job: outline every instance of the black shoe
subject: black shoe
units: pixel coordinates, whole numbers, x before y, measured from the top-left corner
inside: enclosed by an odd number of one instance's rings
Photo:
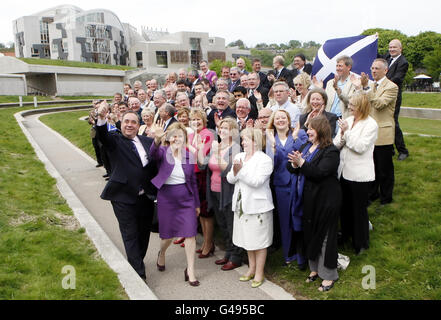
[[[105,174],[101,177],[105,178],[109,177],[109,174],[107,173]]]
[[[99,162],[96,166],[98,169],[98,167],[102,167],[104,165],[100,163]]]
[[[306,263],[302,263],[304,264],[298,264],[298,269],[302,271],[304,271],[308,268],[307,267]]]
[[[409,154],[404,153],[400,153],[398,156],[398,160],[400,161],[404,160],[409,157]]]
[[[319,291],[324,292],[331,290],[333,288],[335,281],[331,281],[333,282],[329,285],[328,286],[324,286],[322,283],[318,289]]]

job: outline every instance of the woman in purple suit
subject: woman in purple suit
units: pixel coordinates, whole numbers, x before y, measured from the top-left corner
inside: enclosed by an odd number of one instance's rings
[[[155,127],[155,139],[150,149],[150,156],[158,162],[158,175],[151,180],[152,184],[158,188],[157,201],[159,232],[161,240],[161,248],[158,254],[157,267],[159,271],[165,271],[165,254],[174,237],[185,237],[185,249],[187,261],[187,267],[184,272],[185,276],[185,282],[189,280],[190,286],[198,286],[199,282],[195,276],[195,270],[194,266],[197,228],[197,218],[200,212],[200,204],[194,166],[196,162],[191,153],[186,150],[187,132],[185,127],[180,123],[173,123],[164,133],[161,125]],[[164,146],[160,146],[161,140],[165,136]]]

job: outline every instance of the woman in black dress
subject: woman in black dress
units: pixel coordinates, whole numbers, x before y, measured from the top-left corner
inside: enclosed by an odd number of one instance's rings
[[[327,291],[331,289],[338,278],[337,267],[337,236],[338,220],[341,203],[341,191],[339,182],[337,178],[337,171],[339,164],[339,151],[332,143],[329,121],[324,116],[320,115],[308,120],[308,142],[303,145],[299,151],[294,151],[288,155],[287,169],[299,176],[299,188],[302,188],[303,206],[303,223],[305,250],[311,272],[306,281],[310,282],[315,281],[319,276],[323,281],[319,288],[320,291]]]

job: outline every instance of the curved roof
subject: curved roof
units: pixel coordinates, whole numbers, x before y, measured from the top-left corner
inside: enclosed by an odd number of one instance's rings
[[[50,8],[42,11],[35,14],[33,15],[40,16],[44,16],[46,15],[55,16],[57,11],[62,11],[67,12],[63,15],[72,14],[74,14],[79,13],[85,11],[77,6],[66,4],[63,5],[61,5]]]

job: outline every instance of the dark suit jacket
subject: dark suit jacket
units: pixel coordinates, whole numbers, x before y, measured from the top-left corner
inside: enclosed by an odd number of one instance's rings
[[[294,88],[293,79],[291,72],[287,68],[283,67],[283,68],[280,73],[280,75],[275,79],[285,79],[285,80],[290,88]],[[277,76],[277,72],[276,70],[276,74]]]
[[[210,129],[214,130],[216,129],[216,125],[214,119],[214,115],[217,111],[217,109],[213,109],[210,113],[207,118],[207,128]],[[235,111],[233,110],[229,107],[227,107],[222,113],[221,119],[225,118],[226,117],[232,117],[236,119],[237,117]]]
[[[259,71],[258,74],[260,78],[260,85],[268,89],[272,88],[271,87],[271,84],[268,79],[266,73]]]
[[[233,92],[233,91],[236,87],[240,85],[240,79],[239,79],[234,82],[232,81],[229,85],[228,90],[229,92]]]
[[[96,127],[99,139],[108,152],[112,165],[112,170],[110,178],[101,194],[101,198],[105,200],[117,201],[129,204],[135,204],[140,190],[143,189],[150,198],[156,196],[156,190],[150,181],[157,173],[156,165],[152,159],[148,158],[148,163],[144,168],[138,154],[133,148],[133,142],[122,135],[114,132],[108,132],[106,125]],[[138,135],[148,157],[151,145],[154,139],[148,137]]]
[[[166,127],[165,126],[164,131],[166,131],[169,126],[175,122],[177,122],[176,118],[174,117],[172,117],[170,121]]]
[[[251,106],[251,111],[249,115],[251,118],[255,119],[259,118],[258,117],[257,100],[253,94],[248,98],[250,102]],[[255,89],[262,95],[263,107],[265,107],[268,103],[269,99],[268,96],[269,90],[261,85]]]
[[[405,57],[402,54],[390,67],[386,75],[388,79],[395,83],[399,88],[400,91],[405,77],[408,70],[409,64]],[[389,53],[385,54],[387,55],[381,56],[379,56],[385,59],[388,63],[391,57]]]
[[[313,67],[310,63],[306,63],[304,66],[303,72],[307,73],[307,74],[311,75],[312,71],[312,67]],[[299,73],[299,71],[297,69],[293,69],[291,72],[293,80]]]

